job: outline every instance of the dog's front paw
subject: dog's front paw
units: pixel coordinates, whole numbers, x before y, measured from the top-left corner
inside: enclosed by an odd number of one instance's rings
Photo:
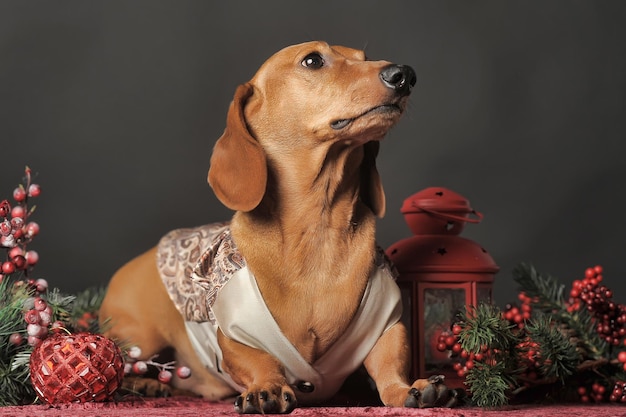
[[[289,386],[279,386],[268,389],[260,388],[249,390],[236,398],[234,406],[236,411],[240,414],[283,414],[290,413],[296,407],[297,403],[295,395]]]
[[[426,379],[422,379],[415,381],[409,392],[404,404],[405,407],[418,408],[441,407],[454,407],[459,401],[461,395],[458,390],[449,389],[444,383],[444,375],[434,375]]]

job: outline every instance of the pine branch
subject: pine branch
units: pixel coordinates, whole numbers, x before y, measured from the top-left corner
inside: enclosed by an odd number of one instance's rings
[[[504,319],[498,307],[486,303],[482,303],[477,306],[470,307],[465,313],[465,322],[460,334],[461,345],[463,349],[469,352],[477,353],[486,346],[497,349],[509,349],[520,341],[517,335],[514,334],[512,330],[514,326]]]
[[[525,328],[527,333],[532,341],[536,343],[539,353],[540,362],[541,362],[540,370],[544,377],[548,379],[553,378],[564,382],[567,377],[575,373],[581,362],[581,358],[576,349],[576,347],[571,341],[559,328],[555,327],[552,316],[540,314],[528,323]]]
[[[508,403],[507,391],[516,384],[516,377],[519,372],[519,365],[516,347],[520,344],[521,340],[518,334],[513,331],[514,326],[507,321],[496,306],[482,303],[466,311],[459,338],[463,350],[475,354],[481,353],[487,356],[487,360],[477,361],[476,365],[468,371],[465,382],[472,395],[472,402],[481,407],[497,407]]]
[[[528,296],[534,300],[535,307],[546,313],[551,313],[562,310],[565,301],[564,292],[564,286],[559,284],[556,279],[549,275],[538,273],[533,266],[525,263],[521,263],[513,269],[513,278],[520,286],[522,291]]]
[[[565,287],[549,274],[539,274],[533,266],[525,263],[520,263],[513,271],[514,280],[520,285],[520,291],[531,298],[533,308],[551,316],[553,320],[561,325],[564,331],[568,331],[568,336],[574,340],[583,355],[594,359],[598,359],[606,355],[608,346],[605,341],[600,338],[595,330],[593,318],[585,309],[572,312],[568,311],[565,299]]]
[[[13,280],[6,278],[0,284],[0,406],[21,404],[34,398],[34,394],[29,379],[29,367],[28,362],[15,362],[15,359],[22,351],[24,355],[30,356],[31,348],[26,346],[17,346],[9,341],[10,336],[15,333],[25,334],[25,328],[23,314],[23,303],[31,296],[25,286],[15,286]]]
[[[479,407],[494,408],[508,404],[507,392],[510,388],[510,382],[504,377],[507,373],[507,368],[503,362],[497,362],[492,365],[485,364],[474,368],[469,371],[466,377],[466,385],[468,385],[472,394],[472,402]]]

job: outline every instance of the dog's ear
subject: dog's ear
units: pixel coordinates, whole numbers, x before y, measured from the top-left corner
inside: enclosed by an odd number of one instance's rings
[[[237,88],[228,112],[225,131],[215,144],[211,158],[208,176],[208,181],[220,201],[227,207],[236,211],[250,211],[257,207],[265,194],[267,178],[267,164],[265,154],[259,143],[249,132],[244,115],[244,107],[248,98],[253,94],[253,86],[247,83]]]
[[[361,199],[372,211],[376,215],[381,218],[384,216],[386,208],[386,201],[381,179],[376,167],[376,158],[378,154],[380,145],[378,141],[369,141],[364,146],[364,156],[361,168],[361,175],[362,179],[361,186]]]

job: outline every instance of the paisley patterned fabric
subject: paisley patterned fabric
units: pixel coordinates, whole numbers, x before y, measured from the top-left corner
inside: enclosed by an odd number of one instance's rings
[[[209,321],[215,324],[215,318],[211,310],[220,288],[232,277],[233,273],[246,266],[245,260],[238,252],[230,233],[229,222],[205,225],[200,227],[174,230],[163,237],[158,245],[157,265],[166,288],[173,302],[185,320],[199,322]]]

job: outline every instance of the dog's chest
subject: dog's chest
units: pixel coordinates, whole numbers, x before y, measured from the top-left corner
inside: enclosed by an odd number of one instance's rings
[[[228,224],[224,224],[174,231],[163,238],[159,246],[158,265],[164,282],[185,321],[188,336],[198,356],[208,370],[232,385],[232,381],[222,371],[222,355],[217,339],[217,327],[229,338],[238,342],[267,352],[282,362],[290,385],[309,380],[317,387],[309,396],[316,399],[328,398],[362,362],[382,333],[399,321],[401,313],[400,293],[388,264],[380,257],[379,262],[372,270],[359,303],[346,303],[340,295],[331,296],[323,291],[303,292],[298,296],[286,297],[285,308],[271,312],[261,292],[257,281],[231,239]],[[334,292],[340,293],[343,287],[337,286]],[[356,310],[345,306],[356,304]]]

